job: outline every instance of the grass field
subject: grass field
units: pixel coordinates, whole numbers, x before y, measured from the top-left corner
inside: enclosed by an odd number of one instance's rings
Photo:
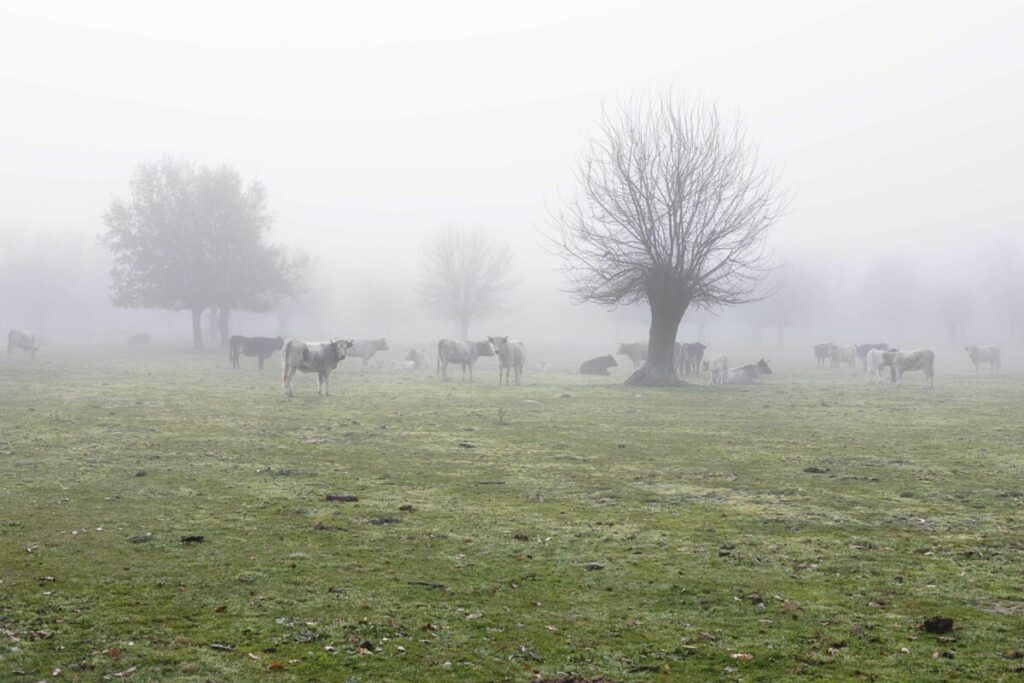
[[[1007,373],[994,378],[938,373],[934,391],[921,390],[918,373],[902,388],[867,386],[813,367],[779,367],[762,387],[636,389],[601,378],[527,374],[524,387],[498,388],[489,370],[474,385],[440,384],[431,373],[340,373],[329,399],[315,397],[315,379],[300,375],[292,401],[280,397],[278,364],[232,372],[220,356],[75,354],[53,351],[32,362],[0,358],[0,680],[295,680],[299,681],[544,680],[1024,680],[1024,377]],[[937,635],[920,629],[924,618],[951,616],[954,630]],[[357,502],[328,501],[327,494],[358,496]]]

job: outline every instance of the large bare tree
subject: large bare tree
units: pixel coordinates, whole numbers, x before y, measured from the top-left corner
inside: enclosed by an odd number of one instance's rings
[[[681,384],[674,367],[674,345],[679,325],[689,306],[711,307],[733,305],[757,299],[757,285],[768,270],[765,242],[770,227],[778,220],[786,202],[773,170],[759,162],[756,146],[747,140],[739,123],[724,122],[713,103],[683,98],[671,92],[627,102],[604,112],[599,129],[575,169],[578,191],[552,216],[554,245],[570,278],[570,289],[578,301],[612,306],[647,301],[651,314],[648,360],[629,378],[627,384],[670,386]]]
[[[518,283],[513,274],[514,261],[508,244],[490,239],[482,229],[459,226],[445,226],[436,231],[428,242],[418,285],[419,292],[425,304],[437,315],[458,322],[461,340],[467,339],[471,322],[497,310],[508,307],[505,298]]]

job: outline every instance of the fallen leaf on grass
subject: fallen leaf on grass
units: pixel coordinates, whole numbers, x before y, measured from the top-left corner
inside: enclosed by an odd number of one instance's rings
[[[222,613],[226,611],[227,610],[227,606],[225,605],[221,605],[216,607],[214,611],[217,613]]]
[[[219,651],[229,651],[233,650],[233,646],[217,643],[212,643],[208,646],[212,649]]]
[[[136,665],[122,671],[109,674],[105,677],[121,678],[125,677],[130,676],[137,671],[138,667]]]
[[[482,614],[478,612],[474,612],[467,615],[466,614],[466,619],[469,620],[476,620],[481,618]]]
[[[250,652],[251,653],[247,653],[247,655],[250,659],[255,660],[259,660],[260,658],[259,656],[255,654]]]
[[[271,661],[266,668],[270,671],[279,670],[283,670],[285,667],[284,663],[277,661]]]
[[[753,659],[753,655],[749,653],[733,653],[729,656],[735,660],[739,660],[744,661],[751,660]]]

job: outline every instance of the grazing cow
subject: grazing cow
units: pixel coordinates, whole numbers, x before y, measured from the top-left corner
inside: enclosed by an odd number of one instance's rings
[[[762,375],[773,374],[766,360],[762,357],[757,363],[749,364],[729,370],[727,374],[727,384],[745,385],[760,384]]]
[[[966,346],[965,348],[976,370],[976,374],[980,372],[980,364],[985,363],[990,363],[990,374],[1001,369],[1001,351],[1000,346],[990,345],[988,346]]]
[[[729,364],[728,357],[723,354],[719,354],[712,357],[710,361],[710,380],[712,385],[724,385],[729,377]]]
[[[855,366],[857,358],[857,354],[856,347],[852,345],[833,345],[831,357],[832,361],[832,367],[837,368],[843,363],[847,364],[851,374],[855,372]]]
[[[429,366],[426,355],[424,350],[410,349],[404,360],[413,362],[413,369],[427,369]]]
[[[499,360],[499,387],[502,382],[503,373],[506,387],[510,384],[510,374],[514,369],[515,375],[515,384],[520,386],[523,368],[525,361],[525,349],[521,341],[509,341],[508,335],[503,337],[488,337],[488,341],[494,348]]]
[[[579,369],[580,375],[609,375],[609,368],[619,366],[611,354],[599,357],[588,360],[582,363]]]
[[[329,396],[329,377],[340,361],[345,359],[347,350],[354,344],[351,340],[331,340],[327,342],[306,342],[296,339],[290,339],[285,343],[282,351],[283,371],[282,379],[285,396],[292,397],[292,379],[296,371],[317,372],[318,394]]]
[[[825,361],[828,360],[831,367],[835,367],[835,363],[833,360],[833,351],[836,345],[832,343],[820,343],[822,344],[817,344],[812,347],[816,358],[818,368],[824,367]]]
[[[904,372],[922,370],[929,389],[934,387],[934,353],[930,350],[926,350],[909,351],[905,352],[897,350],[883,351],[883,364],[890,367],[892,380],[901,387]]]
[[[390,350],[385,338],[378,339],[358,339],[353,341],[352,346],[346,354],[350,357],[362,357],[362,371],[366,372],[370,361],[377,351],[385,351]]]
[[[261,371],[264,367],[264,361],[284,346],[284,339],[280,337],[271,338],[263,337],[246,337],[238,335],[232,335],[229,340],[229,361],[232,368],[240,368],[239,359],[240,355],[258,358],[258,366]]]
[[[866,352],[865,358],[869,384],[874,384],[881,381],[881,369],[887,365],[884,357],[885,351],[898,351],[898,349],[892,349],[872,348]]]
[[[150,335],[144,332],[140,332],[130,336],[126,341],[126,345],[133,350],[140,350],[148,346],[151,339]]]
[[[676,364],[677,368],[683,376],[690,374],[697,374],[703,359],[704,351],[709,347],[699,342],[694,343],[687,343],[677,344],[677,355]]]
[[[634,370],[639,368],[642,363],[646,361],[648,354],[648,344],[643,342],[638,342],[634,343],[620,343],[617,355],[627,355],[633,363]]]
[[[859,344],[855,346],[857,358],[861,360],[863,367],[866,371],[868,367],[867,356],[868,352],[873,349],[877,349],[883,351],[891,350],[890,346],[885,343],[876,343],[872,344]]]
[[[469,341],[459,342],[448,339],[443,339],[438,342],[437,373],[441,375],[444,381],[448,382],[447,368],[449,364],[460,364],[462,368],[462,382],[466,380],[466,369],[469,368],[469,381],[473,382],[473,368],[479,356],[494,356],[493,349],[488,341]]]
[[[34,359],[35,353],[38,349],[34,335],[31,331],[19,329],[11,329],[8,335],[8,354],[13,354],[16,349],[21,349],[30,355],[30,358]]]

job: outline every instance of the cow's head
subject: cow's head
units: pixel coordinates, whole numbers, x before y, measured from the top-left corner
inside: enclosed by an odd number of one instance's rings
[[[693,347],[698,350],[699,353],[703,353],[708,347],[709,346],[700,342],[693,343]]]
[[[501,347],[508,343],[509,336],[504,336],[502,337],[488,337],[488,342],[492,345],[495,350],[500,350]]]
[[[347,350],[353,346],[353,340],[343,339],[338,340],[332,339],[329,344],[334,351],[336,359],[340,361],[345,359]]]
[[[757,367],[758,371],[762,374],[773,374],[771,369],[769,365],[770,358],[766,360],[763,356],[757,363]]]
[[[608,367],[619,367],[616,361],[612,355],[608,355],[603,358],[605,358],[605,362]]]
[[[381,338],[374,341],[374,345],[377,350],[382,351],[386,351],[390,349],[385,338]]]
[[[889,366],[893,365],[899,353],[898,349],[891,349],[893,350],[883,351],[882,355],[882,359],[880,367]]]
[[[469,342],[474,345],[477,351],[478,356],[494,356],[494,349],[493,349],[490,341]]]

